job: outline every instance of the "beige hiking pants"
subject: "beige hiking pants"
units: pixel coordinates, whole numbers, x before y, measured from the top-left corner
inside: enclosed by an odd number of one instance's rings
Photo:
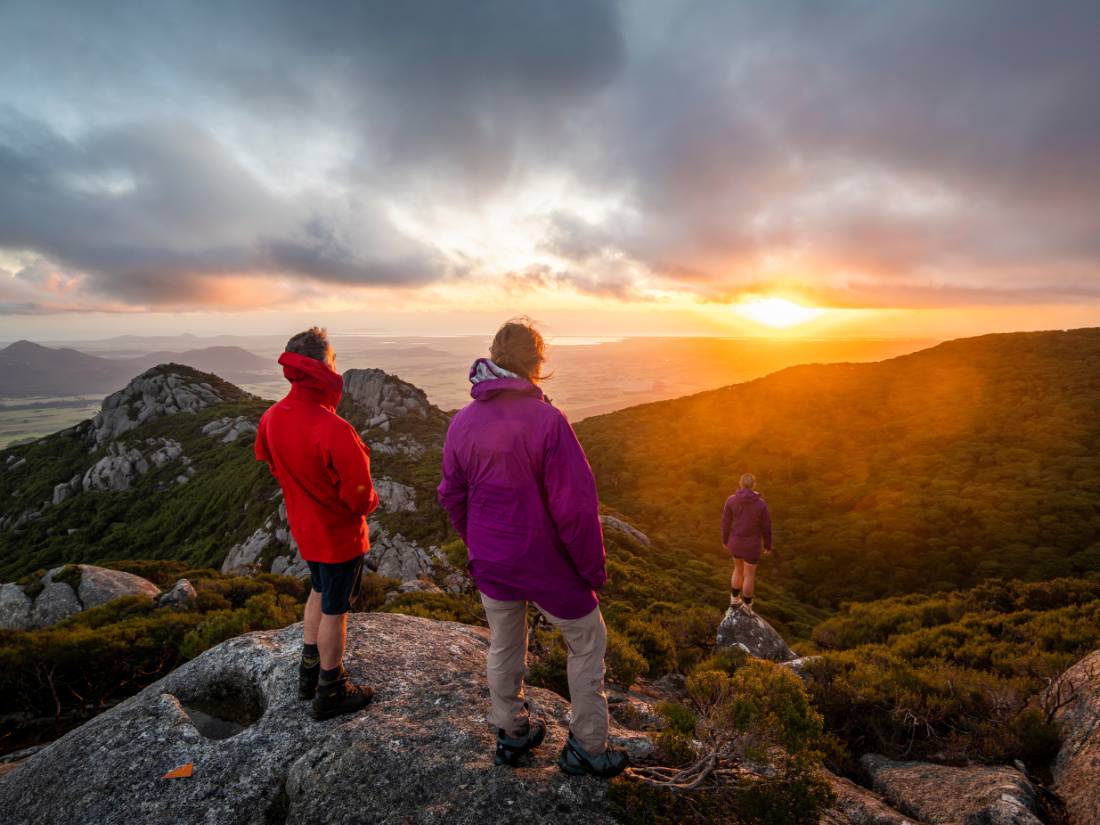
[[[571,731],[582,748],[591,755],[599,755],[606,751],[609,722],[607,701],[604,689],[604,660],[607,638],[605,625],[599,607],[582,618],[566,620],[552,615],[536,605],[548,621],[561,632],[568,651],[567,673],[571,699]],[[527,642],[526,601],[500,601],[481,594],[491,634],[490,648],[487,659],[487,673],[492,705],[489,722],[511,736],[518,735],[527,729],[528,714],[524,706],[524,677],[527,661]]]

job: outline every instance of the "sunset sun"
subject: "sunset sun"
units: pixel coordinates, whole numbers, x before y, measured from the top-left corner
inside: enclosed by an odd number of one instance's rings
[[[784,298],[774,297],[756,297],[744,301],[735,306],[735,311],[743,317],[767,326],[780,329],[789,328],[818,317],[824,310],[810,307],[806,307]]]

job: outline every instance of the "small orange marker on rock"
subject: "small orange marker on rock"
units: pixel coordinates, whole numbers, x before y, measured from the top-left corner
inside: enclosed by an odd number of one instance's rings
[[[192,776],[193,772],[193,762],[189,762],[164,774],[163,779],[187,778]]]

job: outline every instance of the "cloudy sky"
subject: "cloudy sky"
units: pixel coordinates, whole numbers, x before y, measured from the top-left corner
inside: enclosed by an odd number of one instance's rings
[[[933,334],[1100,323],[1100,2],[998,0],[735,2],[500,0],[496,2],[68,2],[0,0],[0,323],[14,334],[50,339],[69,332],[273,330],[304,317],[362,331],[459,332],[519,311],[548,317],[561,333],[648,331],[751,333],[760,326],[737,310],[748,302],[779,298],[824,310],[803,326],[821,334]]]

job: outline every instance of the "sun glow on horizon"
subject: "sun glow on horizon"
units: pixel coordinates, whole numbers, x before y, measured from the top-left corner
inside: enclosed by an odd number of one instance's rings
[[[769,297],[754,297],[743,301],[734,307],[735,311],[743,317],[761,324],[778,329],[789,328],[816,318],[826,311],[819,308],[807,307],[785,298],[771,296]]]

